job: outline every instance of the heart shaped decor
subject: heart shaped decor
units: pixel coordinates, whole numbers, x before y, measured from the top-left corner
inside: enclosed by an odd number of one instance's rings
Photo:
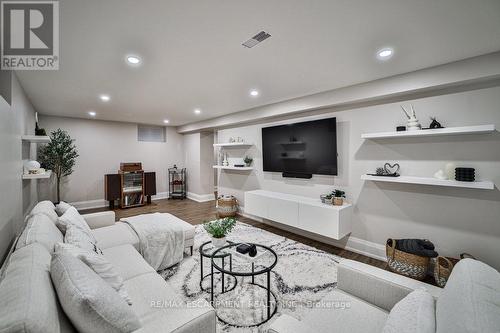
[[[387,174],[392,174],[390,175],[398,174],[400,167],[401,166],[397,163],[396,163],[393,165],[392,165],[389,163],[385,163],[384,165],[384,169]]]

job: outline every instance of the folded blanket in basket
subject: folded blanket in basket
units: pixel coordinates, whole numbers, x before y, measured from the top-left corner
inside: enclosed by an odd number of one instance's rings
[[[396,241],[396,249],[404,252],[413,254],[426,257],[438,257],[438,252],[434,251],[434,247],[433,243],[427,240],[415,239],[401,239]]]
[[[121,219],[122,222],[126,223],[135,231],[138,236],[139,240],[140,253],[149,264],[157,271],[165,269],[179,262],[183,259],[184,247],[184,229],[176,223],[169,223],[169,219],[174,218],[172,215],[163,213],[153,213],[151,214],[145,214]]]

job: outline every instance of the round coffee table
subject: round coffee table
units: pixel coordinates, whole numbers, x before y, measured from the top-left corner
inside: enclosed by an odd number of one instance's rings
[[[212,260],[213,254],[220,247],[214,247],[211,241],[209,241],[202,244],[199,249],[200,257],[200,289],[203,291],[209,292],[211,288],[204,288],[203,283],[204,279],[214,274],[213,270],[209,273],[204,275],[203,257]],[[222,280],[222,291],[231,291],[237,286],[237,280],[233,275],[234,283],[229,285],[230,286],[225,286],[225,272],[215,272],[215,274],[221,274]],[[220,259],[224,267],[225,262],[225,258],[229,257],[230,262],[231,253],[222,253],[215,256],[215,258]],[[234,244],[230,241],[227,241],[227,244]]]
[[[236,277],[242,277],[242,282],[245,277],[251,277],[250,284],[264,290],[266,294],[265,300],[265,304],[267,315],[263,320],[257,323],[245,324],[231,322],[226,318],[222,318],[218,312],[217,315],[218,319],[224,323],[232,326],[241,327],[253,327],[261,325],[270,320],[277,310],[277,297],[271,290],[270,286],[271,274],[272,269],[276,266],[278,258],[276,252],[269,247],[263,245],[246,243],[245,244],[255,245],[257,249],[257,256],[251,257],[247,254],[242,254],[236,251],[236,247],[242,243],[232,243],[215,250],[212,254],[211,267],[211,272],[214,273],[214,269],[222,273]],[[211,278],[211,302],[217,313],[217,307],[214,301],[214,278],[212,273]],[[217,263],[215,259],[221,256],[229,257],[229,267],[223,264]],[[265,285],[260,284],[255,281],[259,275],[265,275]],[[231,290],[223,291],[219,296],[226,293]],[[271,302],[271,296],[275,301]],[[273,307],[271,303],[274,303]]]

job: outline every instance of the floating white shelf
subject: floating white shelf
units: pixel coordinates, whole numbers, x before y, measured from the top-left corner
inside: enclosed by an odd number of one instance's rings
[[[28,135],[24,135],[26,136],[22,136],[22,141],[26,141],[32,143],[49,143],[51,140],[49,136],[42,136]]]
[[[213,166],[214,169],[229,170],[235,170],[248,171],[253,170],[253,167],[242,167],[228,166],[224,166],[217,165]]]
[[[491,124],[486,125],[473,126],[455,127],[451,127],[439,129],[428,129],[412,131],[389,132],[371,133],[366,133],[361,135],[361,138],[366,139],[378,139],[389,138],[412,137],[441,136],[457,135],[476,134],[480,134],[491,133],[495,131],[495,125]]]
[[[23,174],[22,177],[23,180],[38,179],[47,179],[51,177],[52,173],[52,171],[51,170],[47,170],[44,174]]]
[[[400,183],[413,184],[428,185],[439,186],[456,187],[465,188],[484,189],[493,190],[495,185],[492,181],[484,181],[466,182],[450,180],[442,180],[434,178],[415,177],[411,176],[389,177],[380,176],[362,175],[360,179],[365,180],[384,182]]]
[[[235,142],[231,143],[217,143],[212,145],[215,147],[235,147],[235,148],[239,147],[241,148],[253,146],[253,144],[252,143],[240,142]]]

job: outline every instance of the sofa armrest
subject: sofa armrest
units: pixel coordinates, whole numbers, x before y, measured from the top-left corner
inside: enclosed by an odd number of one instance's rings
[[[285,314],[283,314],[272,323],[269,327],[266,332],[269,333],[308,333],[318,331],[313,328],[309,326],[305,323],[295,318]]]
[[[348,259],[342,259],[338,267],[338,280],[337,287],[342,290],[350,294],[386,310],[390,311],[395,304],[408,295],[411,291],[422,288],[429,292],[436,300],[439,296],[442,289],[423,282],[400,275],[372,266]]]
[[[91,229],[95,229],[113,225],[115,224],[115,212],[113,211],[106,211],[104,212],[100,212],[82,215],[82,216],[85,220]]]

